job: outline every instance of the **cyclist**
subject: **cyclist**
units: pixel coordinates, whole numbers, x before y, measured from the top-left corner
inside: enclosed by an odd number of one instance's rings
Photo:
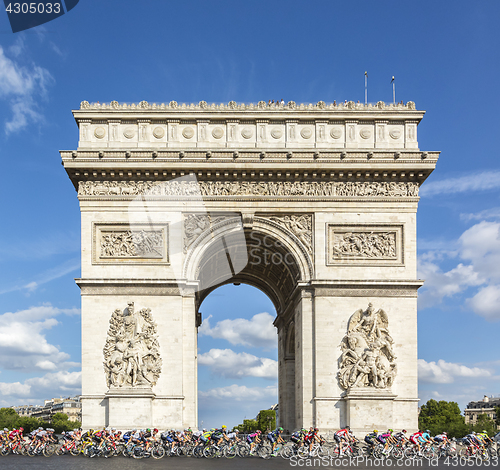
[[[258,430],[254,433],[250,433],[252,434],[247,435],[247,441],[250,445],[250,455],[254,454],[253,453],[253,449],[255,445],[260,443],[261,441],[261,432],[262,431]]]
[[[339,447],[339,456],[343,456],[344,452],[344,441],[346,449],[351,439],[349,434],[350,428],[351,427],[347,426],[346,427],[335,432],[334,437],[335,441],[338,443]]]
[[[364,439],[364,441],[368,444],[370,452],[371,453],[377,442],[378,434],[378,430],[373,430],[373,432],[366,435]]]
[[[417,446],[418,451],[419,455],[421,451],[420,438],[423,434],[423,432],[419,430],[419,431],[411,435],[409,440],[415,445]]]
[[[272,453],[274,456],[275,449],[278,443],[282,443],[284,442],[282,438],[281,437],[281,433],[283,432],[283,428],[282,427],[278,427],[278,428],[273,431],[272,431],[267,434],[267,438],[272,445]]]

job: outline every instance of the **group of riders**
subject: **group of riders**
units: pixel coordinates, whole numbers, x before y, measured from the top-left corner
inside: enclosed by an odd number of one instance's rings
[[[91,429],[85,432],[80,429],[62,433],[61,439],[56,436],[53,429],[37,428],[24,437],[24,428],[10,430],[6,428],[0,431],[0,450],[9,446],[13,453],[20,453],[21,445],[29,443],[35,455],[40,446],[57,443],[67,445],[86,441],[98,444],[108,443],[115,446],[119,444],[142,446],[147,455],[153,445],[160,443],[167,449],[173,450],[175,446],[191,443],[202,447],[210,445],[220,446],[233,443],[246,443],[249,447],[249,455],[254,455],[257,446],[268,445],[272,447],[271,456],[277,456],[276,449],[279,444],[285,444],[282,427],[264,433],[259,430],[243,435],[237,430],[229,431],[224,424],[220,429],[196,430],[186,429],[182,431],[171,430],[160,433],[158,429],[135,429],[125,432],[110,428],[99,430]],[[390,446],[414,445],[419,456],[423,446],[430,444],[445,448],[452,447],[446,431],[431,438],[430,430],[408,434],[406,430],[396,432],[389,428],[385,433],[375,430],[365,436],[364,440],[367,446],[367,454],[371,455],[373,449],[383,447],[382,454],[388,454]],[[290,441],[298,448],[304,448],[309,451],[309,456],[313,455],[313,446],[325,444],[325,439],[320,436],[318,428],[312,427],[308,430],[304,428],[291,434]],[[350,453],[351,448],[357,446],[358,441],[348,426],[335,432],[333,436],[336,446],[336,455],[340,457]],[[484,450],[486,445],[493,442],[485,431],[478,433],[472,432],[463,438],[463,444],[475,451]]]

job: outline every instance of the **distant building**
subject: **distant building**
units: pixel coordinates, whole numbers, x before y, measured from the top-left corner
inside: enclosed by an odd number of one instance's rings
[[[464,411],[465,419],[465,423],[475,425],[477,422],[478,415],[485,414],[492,419],[495,420],[497,417],[495,410],[495,408],[500,406],[500,397],[491,397],[486,396],[480,401],[470,402],[467,407]]]
[[[21,406],[16,406],[12,407],[20,417],[30,417],[36,412],[40,411],[43,407],[39,405],[23,405]]]
[[[29,417],[40,418],[47,422],[51,422],[52,418],[55,413],[63,413],[67,415],[70,421],[81,421],[81,405],[80,396],[75,397],[61,398],[55,398],[45,401],[43,406],[26,405],[14,407],[13,408],[20,417]]]

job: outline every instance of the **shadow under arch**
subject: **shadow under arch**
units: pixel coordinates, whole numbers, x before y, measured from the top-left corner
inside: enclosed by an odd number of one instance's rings
[[[257,288],[269,297],[274,304],[278,317],[286,311],[298,285],[307,283],[313,276],[312,262],[307,249],[295,235],[277,224],[265,218],[254,217],[252,225],[243,228],[240,217],[232,217],[215,224],[200,235],[187,252],[183,273],[187,282],[199,284],[196,296],[196,308],[197,312],[204,299],[215,289],[225,284],[234,283],[245,283]]]

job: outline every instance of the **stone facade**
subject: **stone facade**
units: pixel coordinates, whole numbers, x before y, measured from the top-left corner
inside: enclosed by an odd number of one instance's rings
[[[176,428],[197,426],[197,328],[202,320],[199,307],[205,297],[221,283],[244,282],[266,291],[277,310],[280,424],[287,430],[314,425],[325,431],[349,425],[356,431],[387,427],[417,429],[417,290],[423,283],[416,278],[416,217],[419,187],[435,167],[439,152],[423,152],[418,149],[417,126],[424,114],[411,101],[405,105],[295,104],[269,106],[265,103],[212,105],[202,102],[196,105],[164,104],[91,104],[85,101],[73,112],[81,133],[77,151],[61,151],[63,164],[79,196],[82,221],[82,276],[77,281],[82,293],[82,384],[83,426],[96,428],[104,426]],[[125,346],[116,330],[109,334],[111,315],[133,302],[135,312],[149,310],[155,323],[153,353],[148,355],[146,342]],[[153,361],[168,357],[168,367],[154,368]]]
[[[482,400],[469,403],[464,411],[465,423],[473,425],[477,424],[477,419],[479,415],[486,414],[490,419],[497,420],[497,408],[500,407],[500,397],[489,397],[485,395]],[[497,426],[497,429],[500,429],[500,426]]]

